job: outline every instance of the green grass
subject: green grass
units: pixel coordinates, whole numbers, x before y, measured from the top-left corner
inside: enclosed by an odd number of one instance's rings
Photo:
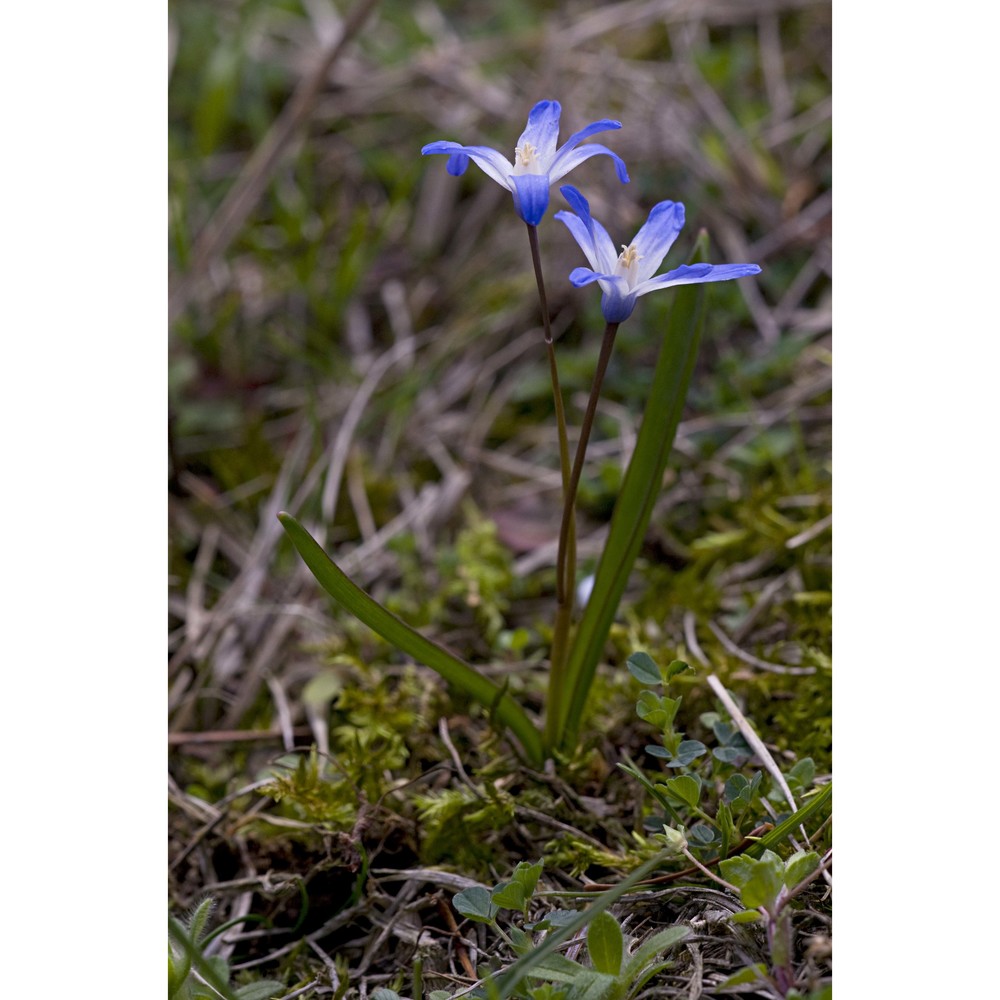
[[[726,717],[706,678],[714,673],[736,699],[784,774],[809,757],[821,786],[830,774],[831,536],[828,219],[817,210],[830,185],[828,9],[823,4],[776,7],[777,34],[754,13],[706,3],[703,21],[672,21],[669,5],[629,24],[615,5],[513,4],[486,15],[465,4],[380,4],[336,65],[307,118],[223,247],[199,257],[199,237],[319,53],[331,6],[252,2],[214,6],[174,0],[170,112],[171,352],[170,907],[181,918],[212,895],[218,923],[249,912],[254,918],[221,934],[234,990],[265,977],[315,997],[388,987],[410,997],[417,959],[424,991],[457,989],[490,956],[507,965],[517,956],[449,906],[461,878],[492,886],[525,861],[545,862],[529,919],[556,905],[581,906],[583,878],[610,886],[662,849],[644,821],[663,812],[654,795],[615,765],[633,759],[653,786],[675,775],[643,750],[663,735],[634,711],[640,688],[624,664],[636,650],[693,667],[669,682],[683,738],[718,746],[712,715]],[[357,582],[393,611],[472,663],[534,714],[542,708],[555,567],[538,549],[559,531],[558,450],[528,247],[508,196],[473,169],[457,180],[418,148],[441,137],[506,147],[537,99],[562,101],[564,132],[604,116],[625,124],[608,142],[628,162],[633,183],[622,188],[599,157],[572,176],[621,232],[632,232],[656,200],[684,200],[689,222],[675,253],[686,256],[701,225],[708,229],[714,261],[753,259],[764,268],[752,291],[713,286],[702,346],[667,474],[602,658],[576,752],[555,775],[526,768],[483,712],[340,610],[316,588],[274,516],[285,508],[311,528]],[[581,571],[592,568],[637,430],[670,305],[667,295],[646,297],[617,339],[581,490]],[[564,277],[582,261],[567,234],[546,218],[539,231],[571,431],[578,427],[603,325],[595,296],[573,290]],[[830,982],[829,961],[805,942],[830,936],[829,907],[820,879],[793,913],[795,967],[804,996]],[[638,891],[620,897],[613,912],[654,932],[719,905],[707,876],[687,877],[669,887],[669,919]],[[686,768],[704,779],[698,807],[715,820],[731,774],[753,775],[760,763],[712,764],[703,756]],[[726,960],[740,931],[725,923],[701,944],[705,991],[740,969]],[[660,996],[687,996],[696,971],[683,947],[651,984]],[[766,773],[750,816],[780,821],[784,804]],[[824,813],[806,824],[820,854],[833,843]],[[712,859],[690,836],[700,819],[679,813],[699,860]]]

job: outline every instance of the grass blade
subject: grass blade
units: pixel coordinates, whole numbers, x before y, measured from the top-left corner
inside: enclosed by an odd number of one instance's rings
[[[606,639],[646,531],[659,492],[691,378],[704,323],[705,284],[690,284],[673,289],[674,300],[638,437],[613,514],[608,536],[596,571],[594,585],[572,643],[566,674],[572,692],[564,719],[562,744],[566,750],[575,746],[585,704]],[[705,259],[707,248],[707,234],[700,233],[690,264]]]
[[[823,807],[832,796],[832,780],[813,794],[791,815],[768,832],[743,853],[758,860],[765,850],[772,849],[778,846],[799,826]]]
[[[500,687],[443,647],[426,638],[385,608],[359,587],[336,565],[306,529],[289,514],[282,512],[277,516],[296,549],[325,591],[362,622],[398,649],[436,671],[441,677],[489,710],[498,721],[509,728],[518,739],[531,763],[537,767],[543,763],[541,736],[535,724],[517,703]]]
[[[559,948],[561,944],[577,934],[599,913],[604,911],[629,890],[672,856],[673,852],[667,851],[655,856],[636,869],[619,884],[603,892],[584,910],[575,918],[566,924],[549,932],[542,943],[536,948],[524,955],[506,969],[494,988],[498,996],[504,1000],[511,997],[522,979]]]

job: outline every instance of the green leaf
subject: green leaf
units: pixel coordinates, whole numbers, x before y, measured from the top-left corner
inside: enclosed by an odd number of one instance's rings
[[[676,676],[683,672],[691,670],[690,665],[683,661],[674,659],[665,669],[664,674],[664,683],[668,682]]]
[[[490,897],[493,903],[500,908],[523,911],[527,899],[523,886],[515,882],[511,881],[499,883],[492,891]]]
[[[651,691],[641,691],[636,706],[636,711],[640,718],[659,728],[670,725],[676,712],[673,699],[665,698],[657,695]],[[673,706],[673,712],[668,710]]]
[[[701,786],[699,781],[694,775],[680,775],[669,779],[664,783],[667,795],[672,797],[682,803],[696,808],[700,799]]]
[[[201,83],[201,95],[195,107],[193,122],[199,153],[204,156],[212,152],[217,147],[230,115],[232,107],[238,93],[241,64],[241,46],[230,42],[216,47],[207,63]]]
[[[302,703],[318,711],[325,711],[329,706],[341,693],[343,689],[343,681],[339,672],[335,670],[326,669],[319,672],[308,681],[302,690],[300,697]]]
[[[235,993],[228,985],[229,972],[228,966],[224,959],[211,960],[206,958],[181,922],[171,915],[168,919],[169,938],[183,953],[185,958],[204,980],[225,1000],[235,1000]],[[191,924],[198,922],[193,918]]]
[[[677,818],[674,809],[663,792],[662,786],[654,785],[626,754],[627,764],[619,762],[616,766],[639,782],[663,809],[669,818]]]
[[[704,847],[713,843],[718,839],[718,835],[716,831],[705,823],[698,823],[689,830],[688,835],[691,842],[699,847]]]
[[[461,891],[454,896],[452,902],[456,910],[467,918],[480,923],[492,924],[499,909],[492,901],[490,892],[482,886],[475,886]]]
[[[513,872],[510,880],[498,884],[491,893],[492,901],[502,908],[524,911],[528,902],[532,897],[543,868],[542,860],[535,863],[520,862]]]
[[[262,980],[243,986],[236,991],[236,997],[240,1000],[271,1000],[285,992],[284,984],[274,980]],[[371,1000],[379,1000],[377,991],[371,995]],[[391,1000],[391,998],[383,998],[383,1000]]]
[[[740,924],[756,922],[764,919],[759,910],[755,909],[749,909],[735,912],[731,918],[734,923]]]
[[[741,890],[741,900],[746,908],[763,907],[769,910],[773,908],[775,901],[784,883],[784,866],[779,859],[768,859],[753,862],[753,869],[749,878]]]
[[[747,793],[750,788],[750,783],[743,774],[735,774],[729,778],[726,782],[723,794],[724,801],[731,803],[737,807],[749,805],[750,799]]]
[[[666,765],[669,767],[677,767],[686,766],[699,756],[707,753],[707,747],[699,741],[693,740],[685,740],[680,742],[675,755],[671,761]]]
[[[795,812],[762,837],[758,842],[744,852],[751,857],[759,857],[768,849],[782,843],[801,824],[824,806],[832,796],[832,781],[821,787]],[[754,779],[760,778],[759,773]]]
[[[784,883],[790,889],[797,885],[817,868],[820,862],[819,855],[815,852],[798,851],[785,864]]]
[[[607,538],[595,574],[594,586],[573,639],[565,671],[571,692],[564,719],[563,746],[575,747],[596,668],[603,655],[606,640],[647,529],[653,508],[661,490],[664,474],[686,398],[704,325],[705,309],[705,284],[691,284],[672,289],[673,301],[635,447],[614,510]],[[689,263],[696,263],[707,258],[707,234],[701,233]]]
[[[574,980],[570,993],[572,1000],[615,1000],[621,993],[620,983],[616,977],[584,968],[578,974]]]
[[[589,925],[587,936],[588,952],[594,969],[599,972],[614,976],[620,975],[624,945],[622,931],[617,920],[606,911],[596,915]]]
[[[629,958],[624,969],[623,976],[627,981],[631,981],[638,977],[643,968],[655,958],[674,947],[685,939],[691,934],[691,930],[688,926],[676,925],[658,932],[647,939],[637,948]]]
[[[631,655],[626,662],[627,669],[640,683],[650,686],[659,686],[662,682],[660,671],[652,657],[647,652],[639,651]]]
[[[577,914],[575,919],[547,934],[543,942],[530,953],[517,959],[514,964],[507,968],[499,982],[497,991],[501,1000],[510,1000],[521,981],[526,975],[534,975],[534,969],[543,962],[547,961],[562,944],[581,930],[600,912],[605,910],[637,883],[646,878],[669,857],[669,852],[663,852],[650,859],[630,873],[628,877],[612,888],[602,893],[583,911]]]
[[[206,932],[208,922],[215,905],[215,900],[211,897],[207,897],[196,907],[190,918],[188,926],[188,932],[192,941],[196,943],[201,942]]]
[[[566,992],[564,988],[560,987],[555,987],[550,984],[546,983],[530,988],[527,993],[529,1000],[566,1000]]]
[[[549,912],[540,920],[532,924],[525,924],[525,929],[532,932],[561,927],[572,922],[579,916],[579,912],[574,910],[557,909]]]
[[[532,976],[556,982],[572,983],[586,968],[579,963],[559,954],[552,954],[536,964],[532,971]]]
[[[749,966],[727,978],[718,988],[720,990],[739,985],[756,984],[767,981],[766,970],[764,963],[759,963]]]
[[[520,862],[512,874],[512,880],[522,886],[526,900],[530,899],[534,892],[543,869],[543,860],[534,863]]]
[[[633,1000],[640,995],[646,985],[652,978],[673,965],[670,960],[652,963],[642,970],[640,974],[631,981],[631,985],[628,991],[628,996],[629,1000]]]
[[[728,531],[712,532],[703,535],[690,544],[691,552],[700,556],[713,555],[738,545],[748,537],[749,533],[746,529],[736,529]]]
[[[539,730],[519,705],[500,687],[450,652],[417,632],[359,588],[329,557],[305,528],[287,513],[281,512],[278,518],[300,555],[323,588],[358,619],[397,648],[433,669],[445,679],[486,708],[515,734],[531,762],[538,768],[543,763],[544,755]]]
[[[790,788],[793,793],[802,792],[809,789],[813,783],[816,771],[814,761],[807,757],[799,761],[791,768],[786,777]]]
[[[753,872],[754,859],[745,854],[739,856],[722,860],[720,864],[720,872],[725,880],[740,890],[748,883]]]
[[[716,824],[719,829],[721,840],[719,851],[719,856],[723,858],[728,857],[731,845],[736,841],[739,835],[739,830],[733,818],[731,808],[726,802],[721,802],[718,807],[716,817]]]

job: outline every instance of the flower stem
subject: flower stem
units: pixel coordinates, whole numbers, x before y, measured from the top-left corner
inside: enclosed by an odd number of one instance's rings
[[[564,507],[560,538],[566,532],[565,547],[571,551],[557,562],[557,605],[552,648],[550,656],[550,674],[546,705],[546,745],[554,746],[558,721],[562,713],[563,677],[572,604],[565,601],[565,594],[572,591],[571,581],[575,578],[576,556],[575,518],[569,498],[571,474],[567,428],[563,397],[560,386],[540,256],[537,227],[527,223],[529,241],[540,302],[556,415]],[[571,510],[569,525],[565,525],[567,504]]]
[[[573,583],[576,572],[576,530],[575,523],[576,497],[583,471],[583,466],[601,392],[618,329],[618,323],[608,323],[605,327],[593,383],[580,429],[580,437],[564,497],[562,523],[559,529],[559,550],[556,559],[556,633],[553,639],[553,649],[559,647],[565,658],[566,640],[569,630],[569,620],[573,610]],[[551,733],[546,723],[546,740],[552,736],[561,741],[565,720],[560,717],[555,724],[555,730]],[[570,683],[575,686],[576,678],[570,678]]]

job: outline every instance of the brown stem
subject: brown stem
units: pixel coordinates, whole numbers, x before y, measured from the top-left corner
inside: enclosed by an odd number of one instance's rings
[[[596,371],[581,429],[580,436],[565,498],[559,541],[557,568],[557,599],[560,604],[569,604],[571,597],[567,592],[567,583],[565,576],[568,555],[567,550],[577,493],[587,447],[595,418],[597,404],[605,375],[610,359],[619,323],[608,323],[605,329]],[[560,593],[560,583],[563,589]]]
[[[572,605],[564,599],[570,587],[566,581],[575,578],[576,554],[575,517],[571,514],[570,521],[566,526],[566,508],[568,503],[572,511],[573,504],[568,500],[570,493],[570,465],[567,426],[563,398],[560,386],[537,235],[537,227],[527,224],[529,242],[540,302],[556,414],[563,496],[563,530],[560,535],[562,547],[569,551],[557,561],[557,604],[553,643],[550,658],[550,674],[546,707],[546,742],[552,745],[558,736],[556,729],[562,713],[562,698],[564,691],[562,676],[565,658]]]

